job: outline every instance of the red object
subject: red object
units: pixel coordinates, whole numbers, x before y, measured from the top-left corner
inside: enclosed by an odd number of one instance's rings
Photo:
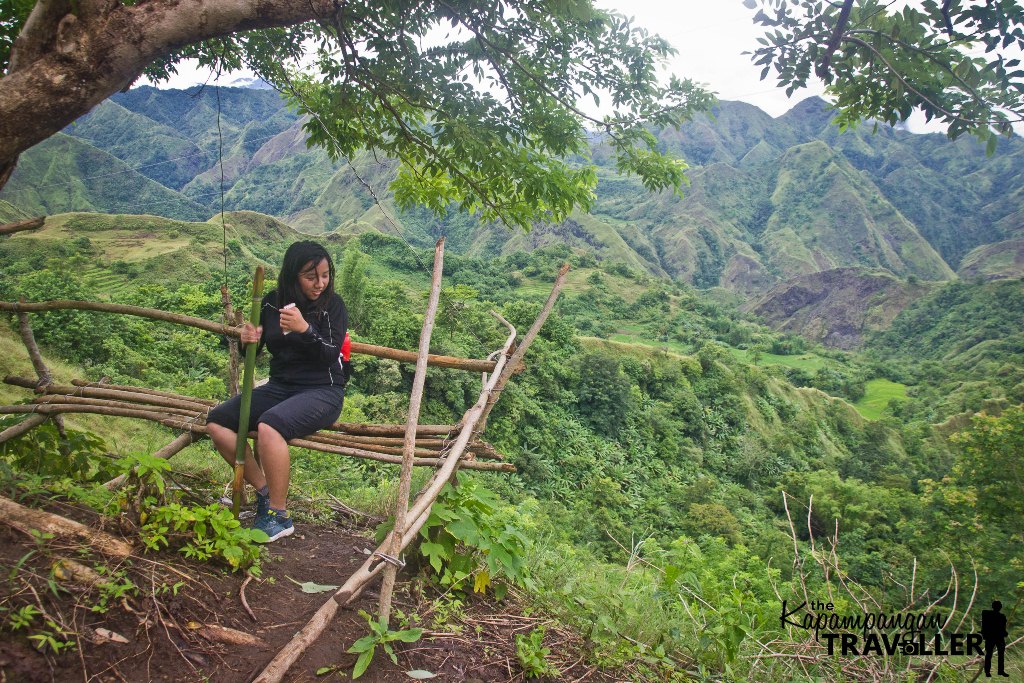
[[[347,362],[350,360],[351,350],[351,340],[349,335],[347,331],[341,348],[341,356],[343,360]]]

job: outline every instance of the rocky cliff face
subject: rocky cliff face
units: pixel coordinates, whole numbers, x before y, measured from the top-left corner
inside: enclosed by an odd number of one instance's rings
[[[866,333],[887,328],[894,318],[913,301],[938,285],[938,283],[906,283],[886,271],[858,268],[840,268],[797,277],[776,286],[758,300],[748,305],[747,310],[759,316],[776,329],[797,334],[835,348],[852,349],[860,346]]]

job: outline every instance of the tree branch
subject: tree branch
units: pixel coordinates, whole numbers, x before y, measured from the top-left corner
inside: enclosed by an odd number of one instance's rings
[[[9,176],[20,153],[54,134],[139,77],[148,64],[187,45],[247,30],[289,26],[320,18],[334,12],[334,0],[306,0],[298,3],[273,0],[152,0],[127,7],[96,1],[89,6],[98,13],[89,17],[87,32],[65,25],[68,38],[61,53],[53,39],[70,6],[63,0],[45,0],[37,4],[15,44],[11,70],[0,81],[0,188]]]
[[[840,12],[836,25],[826,47],[825,54],[818,66],[816,70],[816,75],[824,80],[827,76],[831,59],[838,47],[841,41],[843,33],[847,25],[853,4],[853,0],[845,0]]]

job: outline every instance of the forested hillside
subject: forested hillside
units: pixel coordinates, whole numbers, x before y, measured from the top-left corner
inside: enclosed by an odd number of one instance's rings
[[[562,244],[490,258],[450,254],[432,352],[478,358],[496,346],[501,336],[487,312],[494,307],[520,328],[532,320],[560,262],[574,264],[563,298],[527,358],[528,368],[503,392],[485,436],[519,468],[516,475],[464,475],[470,500],[479,485],[496,493],[516,536],[524,539],[522,576],[538,602],[589,636],[594,660],[608,667],[641,660],[659,647],[663,659],[643,665],[651,677],[667,675],[683,662],[736,676],[762,666],[759,676],[790,678],[800,669],[770,668],[759,643],[780,638],[777,591],[796,599],[802,580],[813,594],[823,594],[834,571],[887,605],[902,606],[908,577],[938,596],[950,580],[950,569],[979,572],[978,601],[1014,595],[1020,558],[1017,518],[1007,506],[974,504],[977,490],[1005,499],[1020,493],[994,463],[1011,456],[1020,428],[1024,365],[1019,355],[1021,282],[933,285],[859,356],[824,349],[795,336],[783,336],[685,284],[655,277]],[[16,234],[0,243],[0,299],[85,298],[146,305],[217,320],[221,310],[219,286],[226,276],[236,302],[245,300],[250,268],[259,261],[273,268],[298,232],[267,216],[245,212],[226,215],[228,266],[224,271],[221,225],[145,217],[72,214],[51,217],[40,231]],[[34,316],[36,335],[48,353],[80,366],[85,376],[214,398],[224,396],[226,352],[213,335],[137,320],[74,311]],[[430,253],[413,249],[401,238],[371,232],[323,236],[336,261],[356,340],[406,349],[416,348]],[[295,467],[298,490],[328,493],[353,504],[378,499],[395,475],[390,467],[348,463],[344,457],[298,452]],[[411,366],[359,357],[343,420],[402,422],[412,377]],[[475,398],[479,380],[471,374],[429,371],[421,423],[447,423]],[[26,454],[45,446],[29,437],[5,456],[22,473],[61,477]],[[810,549],[838,531],[836,554],[818,566]],[[3,373],[24,372],[26,361],[12,354],[1,361]],[[868,405],[894,386],[904,398],[875,409]],[[972,427],[966,414],[985,407],[995,416]],[[99,446],[129,457],[136,447],[129,441]],[[200,474],[218,480],[229,473],[205,465]],[[805,554],[806,565],[794,565],[794,549]],[[208,445],[191,447],[209,461]],[[951,441],[946,436],[965,427],[972,429]],[[993,438],[1010,450],[993,451]],[[943,606],[962,611],[948,596]],[[952,418],[941,431],[931,424]]]

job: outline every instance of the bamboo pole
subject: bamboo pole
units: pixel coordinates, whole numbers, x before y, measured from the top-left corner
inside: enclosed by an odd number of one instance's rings
[[[102,531],[95,530],[77,522],[43,511],[25,507],[7,498],[0,496],[0,521],[26,533],[36,530],[62,537],[72,537],[84,541],[91,547],[106,555],[124,558],[131,555],[132,546],[126,542]]]
[[[289,445],[325,452],[369,459],[392,464],[402,464],[402,456],[378,453],[364,449],[345,447],[303,439],[295,439],[288,441]],[[513,472],[517,469],[510,463],[491,461],[482,462],[472,461],[464,464],[465,468],[483,471]],[[428,457],[417,457],[413,459],[413,466],[441,466],[452,457],[451,453],[444,458]]]
[[[437,311],[443,270],[445,240],[443,236],[436,243],[431,287],[427,308],[422,327],[405,431],[394,526],[387,554],[396,559],[402,548],[401,542],[405,531],[416,441],[416,431],[425,381],[431,336]],[[379,605],[379,622],[386,628],[389,624],[392,596],[398,568],[395,564],[389,563],[384,572]]]
[[[133,402],[81,397],[58,394],[44,394],[33,399],[32,403],[38,405],[61,404],[68,404],[87,405],[101,407],[120,408],[132,410],[145,409],[147,406],[141,406]],[[195,420],[200,416],[197,411],[185,409],[160,406],[161,412],[169,416],[178,416]],[[60,417],[58,413],[55,417]]]
[[[176,393],[129,385],[120,385],[103,382],[94,382],[78,379],[72,379],[71,384],[76,387],[85,388],[93,388],[106,389],[131,392],[173,399],[186,401],[210,407],[216,406],[218,402],[206,399],[202,399]]]
[[[244,471],[248,426],[249,422],[256,356],[258,343],[250,343],[245,350],[245,356],[237,437],[236,442],[233,484],[232,489],[232,511],[235,519],[239,519],[244,483]],[[258,326],[260,318],[264,276],[263,266],[257,266],[253,284],[249,322],[254,327]]]
[[[43,226],[45,222],[45,217],[37,217],[28,219],[4,224],[0,226],[0,235],[5,235],[27,230],[36,229]]]
[[[47,417],[56,414],[79,413],[150,420],[172,429],[194,432],[203,435],[207,434],[206,426],[197,419],[138,409],[130,409],[78,404],[25,404],[9,406],[0,406],[0,414],[34,414]],[[294,439],[289,441],[289,445],[316,451],[340,454],[392,464],[401,464],[401,456],[381,454],[364,449],[343,447],[307,439]],[[512,464],[501,462],[482,462],[473,461],[464,463],[464,468],[485,471],[514,472],[515,468]],[[414,458],[414,466],[435,467],[443,466],[451,456],[445,458],[433,457]],[[14,436],[27,431],[31,427],[22,427],[27,421],[1,432],[0,437],[12,430],[21,429]]]
[[[219,335],[237,338],[240,333],[238,328],[191,316],[135,306],[98,302],[74,300],[55,300],[42,302],[28,303],[0,302],[0,311],[13,311],[37,312],[57,310],[81,310],[131,315],[193,327]],[[492,372],[494,367],[494,361],[461,358],[434,354],[429,354],[428,365],[433,366],[477,372]],[[416,353],[358,342],[352,342],[351,349],[353,353],[412,363],[416,362]]]
[[[3,379],[5,383],[26,388],[33,389],[38,393],[49,395],[77,396],[87,398],[118,400],[167,408],[178,408],[200,413],[206,413],[211,406],[194,399],[182,398],[171,398],[121,389],[113,389],[85,386],[81,387],[51,384],[38,387],[29,379],[13,376],[8,376]]]
[[[335,423],[327,429],[353,435],[374,436],[404,435],[404,426],[395,424],[345,423]],[[461,425],[418,425],[417,430],[417,435],[456,435],[461,429]]]
[[[381,571],[382,563],[375,563],[375,559],[390,543],[386,539],[378,548],[321,607],[298,633],[276,655],[253,683],[280,683],[290,668],[324,630],[333,618],[339,606],[347,604],[360,592],[365,585]],[[487,398],[505,362],[516,335],[515,329],[510,326],[511,332],[495,364],[495,371],[485,384],[476,403],[465,414],[461,422],[462,428],[449,456],[421,490],[407,517],[414,520],[402,538],[402,547],[407,546],[414,538],[429,516],[430,509],[444,485],[454,472],[486,403]]]

